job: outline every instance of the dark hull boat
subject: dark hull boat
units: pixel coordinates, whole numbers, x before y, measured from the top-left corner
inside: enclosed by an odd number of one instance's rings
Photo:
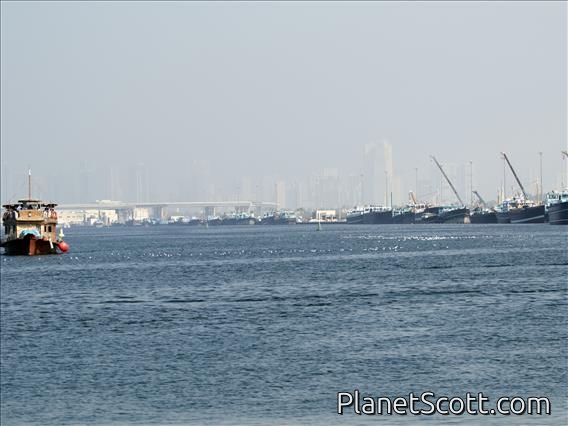
[[[6,255],[37,255],[58,254],[57,250],[59,247],[60,242],[51,242],[43,239],[39,239],[34,235],[29,234],[22,238],[7,241],[1,244],[4,249]]]
[[[509,210],[510,222],[512,224],[522,224],[545,223],[545,205],[538,205],[536,206],[527,206],[515,208]]]
[[[395,224],[414,224],[415,220],[415,213],[412,211],[401,211],[403,212],[395,213],[392,218],[392,223]]]
[[[560,192],[556,191],[549,192],[547,195],[547,199],[546,204],[548,219],[549,224],[554,225],[568,225],[568,189]]]
[[[568,200],[563,202],[557,203],[549,206],[548,210],[548,214],[549,224],[554,225],[568,225]]]
[[[477,209],[470,212],[470,224],[494,224],[498,223],[497,216],[496,212],[494,211],[483,209]]]
[[[256,224],[256,220],[253,216],[242,214],[238,214],[240,215],[233,215],[225,217],[222,220],[222,224],[225,225],[252,225]]]
[[[222,224],[222,219],[219,217],[211,217],[213,218],[208,218],[206,221],[207,226],[218,226]]]
[[[275,212],[269,213],[263,216],[259,223],[262,225],[293,225],[298,224],[297,217],[294,212],[288,211],[281,211],[279,212]]]
[[[497,223],[502,224],[509,224],[511,223],[509,211],[497,211],[496,213]]]
[[[430,223],[439,223],[438,220],[439,220],[438,216],[442,207],[435,206],[431,206],[426,208],[421,212],[415,214],[415,223],[425,224]]]
[[[359,211],[353,212],[348,214],[346,218],[348,224],[393,224],[393,219],[392,210],[371,210],[369,211]]]
[[[469,216],[469,208],[453,208],[451,209],[444,209],[439,212],[437,223],[451,223],[462,224],[467,223]]]

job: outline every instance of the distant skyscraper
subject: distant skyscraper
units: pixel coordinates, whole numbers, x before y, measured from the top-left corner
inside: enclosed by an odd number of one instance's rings
[[[322,172],[317,175],[316,197],[317,203],[316,208],[323,209],[336,208],[339,203],[339,173],[337,168],[325,168]]]
[[[385,140],[383,141],[384,159],[384,166],[386,183],[385,188],[386,193],[385,196],[385,205],[391,205],[391,198],[394,197],[394,186],[393,184],[395,176],[394,175],[393,165],[392,150],[392,146]]]
[[[260,183],[260,198],[258,201],[276,202],[276,197],[275,182],[274,178],[267,176],[262,176]]]
[[[295,210],[296,209],[302,207],[301,202],[301,191],[300,187],[299,182],[296,181],[290,185],[287,189],[287,193],[286,198],[288,207]]]
[[[2,203],[10,201],[12,189],[10,186],[10,172],[9,168],[8,163],[2,161],[2,167],[1,171],[2,173],[1,177],[2,185],[1,190],[2,192],[1,197]]]
[[[276,200],[277,208],[280,209],[286,208],[286,186],[284,181],[279,181],[275,183]]]
[[[110,165],[108,168],[108,183],[109,187],[107,191],[109,199],[114,200],[120,200],[124,197],[121,189],[120,178],[120,171],[117,165]]]
[[[239,189],[239,193],[238,195],[240,200],[245,200],[250,201],[254,198],[253,195],[253,188],[252,181],[250,177],[242,177]]]
[[[214,190],[211,186],[210,163],[205,160],[193,160],[191,164],[191,169],[189,178],[189,182],[184,181],[183,193],[179,195],[183,198],[188,198],[194,201],[208,201],[208,198],[213,195]]]
[[[80,166],[79,179],[79,184],[76,188],[76,197],[78,201],[84,203],[94,201],[94,199],[92,196],[92,186],[91,188],[92,180],[92,172],[89,166],[86,161],[83,161]]]
[[[340,179],[340,201],[338,207],[348,207],[350,208],[362,204],[363,194],[362,195],[363,181],[363,175],[356,173],[352,173]]]
[[[363,203],[379,204],[384,203],[387,191],[385,188],[386,181],[385,172],[385,165],[387,161],[385,157],[385,153],[390,153],[389,167],[392,171],[392,150],[388,144],[383,143],[381,148],[377,142],[372,142],[364,145],[364,164],[363,187]]]
[[[136,196],[135,200],[137,203],[148,202],[149,195],[148,174],[148,170],[144,163],[138,163],[136,167],[136,173],[135,177],[136,181]]]

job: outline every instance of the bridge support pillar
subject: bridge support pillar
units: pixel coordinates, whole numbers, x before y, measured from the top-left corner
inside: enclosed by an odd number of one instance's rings
[[[215,207],[213,206],[207,206],[205,207],[204,208],[204,218],[206,219],[211,216],[214,216],[215,214]]]
[[[154,219],[161,221],[165,219],[165,210],[164,206],[156,206],[151,209],[151,218]]]
[[[117,222],[123,224],[130,220],[133,220],[134,214],[134,213],[133,209],[129,208],[125,208],[121,209],[117,209],[115,210],[117,215]]]

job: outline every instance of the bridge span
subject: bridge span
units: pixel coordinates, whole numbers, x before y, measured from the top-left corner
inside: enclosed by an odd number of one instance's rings
[[[134,202],[108,201],[103,201],[91,203],[61,204],[58,205],[58,210],[97,210],[95,209],[106,210],[132,208],[185,207],[198,207],[202,208],[211,207],[217,208],[218,207],[253,208],[257,207],[268,208],[276,208],[277,204],[274,202],[259,202],[242,200],[236,201],[187,201],[165,202]]]
[[[58,204],[57,209],[63,211],[113,210],[122,217],[131,217],[135,209],[147,209],[152,212],[152,217],[162,219],[164,218],[164,211],[168,208],[190,207],[202,209],[204,216],[214,215],[216,208],[232,208],[238,211],[255,211],[259,216],[264,209],[276,209],[278,205],[274,202],[240,200],[234,201],[186,201],[164,202],[127,202],[119,201],[104,200],[91,203]]]

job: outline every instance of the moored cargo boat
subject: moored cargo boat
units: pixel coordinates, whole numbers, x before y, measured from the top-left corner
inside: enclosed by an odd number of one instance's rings
[[[281,210],[277,212],[276,211],[265,213],[258,223],[265,225],[293,225],[299,223],[299,221],[296,215],[293,211],[285,210]]]
[[[494,210],[479,207],[470,211],[470,224],[494,224],[498,223],[497,214]]]
[[[414,224],[415,220],[415,213],[413,208],[406,208],[402,209],[393,211],[392,224]]]
[[[453,223],[460,224],[469,223],[469,209],[465,207],[445,206],[440,209],[438,214],[437,223]]]
[[[539,205],[534,205],[531,203],[523,203],[525,204],[520,204],[516,207],[509,209],[510,224],[522,224],[545,223],[545,207],[543,204]]]
[[[439,206],[427,206],[423,209],[421,209],[415,213],[415,223],[419,224],[434,223],[438,223],[438,215],[440,211],[441,207]]]
[[[554,225],[568,225],[568,190],[563,190],[565,191],[559,192],[554,191],[547,194],[547,200],[546,205],[548,216],[548,220],[549,224]]]
[[[358,206],[348,211],[346,216],[346,220],[348,224],[393,224],[393,214],[392,209],[386,207],[374,205],[367,205],[365,206]]]

